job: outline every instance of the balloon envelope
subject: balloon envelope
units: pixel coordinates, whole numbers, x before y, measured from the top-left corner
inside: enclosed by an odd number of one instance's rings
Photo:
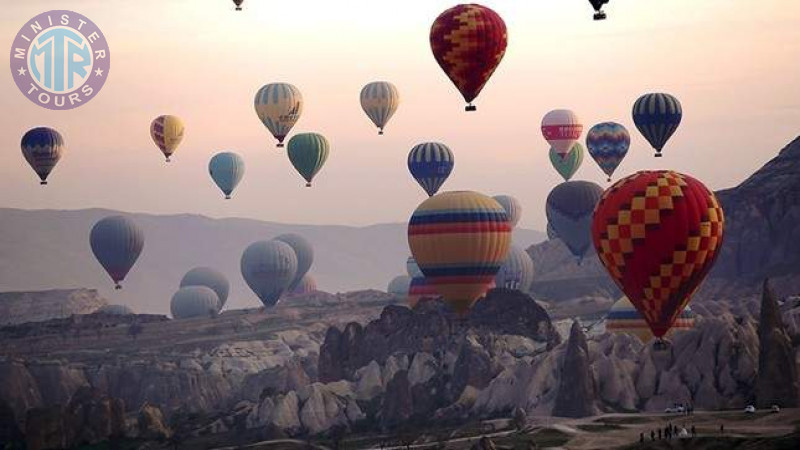
[[[454,84],[467,102],[471,103],[479,94],[504,56],[507,44],[507,32],[505,23],[499,15],[489,8],[475,4],[463,4],[450,8],[439,15],[432,25],[430,33],[430,45],[436,61]]]
[[[497,287],[523,291],[527,291],[533,281],[534,273],[534,264],[529,254],[524,250],[512,244],[507,257],[497,274],[495,281]]]
[[[150,129],[151,137],[156,145],[166,157],[168,163],[172,154],[176,151],[184,136],[185,127],[181,119],[176,116],[170,115],[161,115],[154,119],[151,123]]]
[[[411,281],[411,277],[404,275],[400,275],[391,280],[387,288],[387,293],[400,297],[406,297],[409,293],[409,289]]]
[[[649,326],[643,317],[636,309],[627,297],[622,296],[612,307],[606,317],[606,330],[612,333],[620,333],[629,334],[637,337],[644,343],[648,343],[654,336]],[[685,330],[693,328],[695,324],[695,316],[690,307],[686,306],[676,320],[667,335],[679,330]]]
[[[229,295],[230,283],[223,273],[208,267],[195,267],[187,272],[180,281],[180,287],[193,286],[204,286],[213,290],[217,295],[220,305],[220,310],[225,304]]]
[[[549,222],[560,239],[564,242],[575,257],[581,260],[590,247],[592,242],[591,233],[592,213],[603,192],[602,188],[595,183],[584,181],[569,181],[560,184],[553,189],[548,196],[546,204],[546,214]]]
[[[429,196],[435,195],[450,175],[454,166],[454,157],[452,152],[446,145],[436,142],[426,142],[414,146],[409,153],[408,160],[408,168],[413,177]]]
[[[586,142],[589,153],[601,169],[608,177],[608,181],[611,181],[611,177],[619,165],[626,155],[630,146],[630,136],[627,130],[623,125],[613,122],[605,122],[596,125],[591,128],[587,134]]]
[[[571,150],[582,134],[583,126],[579,118],[573,111],[565,109],[557,109],[549,112],[544,116],[541,125],[542,133],[545,139],[558,154],[564,156]]]
[[[413,257],[414,256],[410,256],[407,260],[406,265],[407,274],[412,278],[422,277],[424,276],[419,268],[419,267]]]
[[[244,174],[245,168],[244,160],[237,154],[230,152],[222,152],[213,156],[209,162],[209,173],[212,179],[224,194],[226,199],[229,199],[232,193],[241,180]]]
[[[287,244],[294,250],[297,260],[297,267],[296,274],[289,287],[291,291],[296,288],[310,269],[313,263],[314,257],[314,253],[313,248],[309,241],[299,234],[293,233],[285,233],[274,238]]]
[[[680,124],[682,119],[682,107],[677,98],[669,94],[661,93],[650,93],[642,96],[634,103],[632,114],[634,123],[640,132],[656,151],[656,156],[661,156],[661,151]]]
[[[584,156],[584,147],[577,141],[566,155],[561,155],[552,147],[550,148],[549,155],[551,163],[558,173],[563,177],[565,181],[569,181],[582,164]]]
[[[483,295],[489,287],[508,253],[511,236],[511,227],[506,212],[497,201],[480,193],[468,191],[457,191],[438,194],[422,202],[414,212],[409,222],[408,235],[410,249],[427,282],[432,283],[445,300],[456,312],[465,313],[479,297]]]
[[[217,314],[221,308],[216,293],[211,289],[205,286],[188,286],[180,288],[173,296],[170,307],[172,315],[174,319],[183,319],[201,317],[209,317]]]
[[[383,81],[379,81],[370,83],[364,86],[360,94],[360,101],[362,108],[366,114],[379,129],[379,134],[383,134],[384,127],[395,113],[399,105],[400,99],[397,88],[391,83]]]
[[[254,106],[257,116],[278,142],[277,147],[283,147],[283,141],[293,127],[299,119],[303,109],[303,99],[299,90],[293,85],[286,83],[272,83],[262,86],[255,95]]]
[[[23,156],[39,177],[42,185],[47,185],[47,178],[62,156],[65,147],[64,140],[60,133],[54,129],[46,127],[37,127],[26,132],[21,139],[21,148]]]
[[[317,285],[315,280],[313,276],[309,274],[305,274],[299,282],[293,287],[291,287],[288,293],[288,297],[294,297],[306,295],[311,293],[317,291]]]
[[[322,135],[315,133],[303,133],[295,135],[291,138],[288,144],[288,154],[290,161],[297,171],[307,182],[306,186],[310,187],[312,181],[316,174],[320,171],[328,156],[330,147],[327,139]]]
[[[593,242],[601,261],[617,284],[645,319],[656,337],[661,338],[670,328],[712,266],[722,243],[724,227],[723,211],[714,194],[694,178],[672,171],[643,171],[622,179],[610,187],[597,206],[592,225]]]
[[[121,288],[120,283],[126,276],[140,255],[144,245],[144,233],[134,222],[124,216],[109,216],[95,223],[90,233],[90,246],[96,258],[115,283],[117,289]]]
[[[521,218],[522,210],[521,204],[515,197],[508,195],[498,195],[493,197],[503,208],[507,215],[512,228],[518,224]]]
[[[408,304],[411,309],[415,308],[421,299],[426,298],[435,298],[440,296],[440,295],[435,286],[431,283],[427,281],[424,275],[412,278],[408,290]]]
[[[294,278],[297,271],[297,257],[292,247],[281,241],[275,240],[271,241],[261,241],[251,244],[243,253],[241,260],[241,273],[247,284],[265,306],[273,306],[281,297],[289,287]]]

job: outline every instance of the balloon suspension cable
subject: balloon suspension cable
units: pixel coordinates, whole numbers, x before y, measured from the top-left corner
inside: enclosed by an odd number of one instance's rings
[[[472,111],[476,111],[477,107],[470,102],[465,108],[465,111],[469,112]]]

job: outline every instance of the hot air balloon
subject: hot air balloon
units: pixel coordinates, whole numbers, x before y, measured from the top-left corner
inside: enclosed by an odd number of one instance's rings
[[[507,215],[512,228],[516,227],[520,219],[521,219],[522,209],[521,205],[517,199],[508,195],[498,195],[493,197],[503,208]]]
[[[558,236],[567,246],[573,255],[577,258],[579,263],[591,246],[591,233],[592,213],[603,192],[602,188],[594,183],[586,181],[569,181],[558,185],[549,193],[546,204],[546,217]]]
[[[559,239],[557,234],[550,223],[548,221],[546,228],[546,233],[549,240]]]
[[[278,235],[275,239],[283,242],[287,244],[294,250],[297,260],[297,267],[296,274],[289,287],[290,291],[296,288],[310,269],[313,263],[314,253],[312,245],[303,236],[293,233]]]
[[[466,111],[473,111],[477,108],[471,103],[479,94],[503,58],[507,44],[507,32],[505,23],[497,13],[486,7],[476,4],[461,4],[444,11],[433,23],[430,34],[430,43],[436,61],[454,84],[467,102]]]
[[[412,255],[407,259],[406,266],[407,274],[412,278],[422,277],[424,276],[415,261]]]
[[[41,185],[47,185],[47,178],[60,159],[64,150],[64,140],[60,133],[52,128],[44,127],[37,127],[26,132],[22,138],[21,143],[21,149],[24,157],[39,177]]]
[[[153,120],[150,127],[150,133],[154,142],[164,155],[166,159],[166,162],[170,162],[170,156],[174,153],[184,137],[184,125],[179,117],[171,115],[161,115]]]
[[[497,274],[495,280],[497,287],[522,291],[526,291],[533,281],[534,273],[534,264],[529,254],[524,250],[512,244],[507,257]]]
[[[682,107],[677,98],[669,94],[663,93],[650,93],[642,96],[634,103],[632,114],[633,120],[637,128],[648,141],[656,151],[655,156],[661,157],[662,149],[681,123],[682,115]]]
[[[591,128],[587,134],[586,142],[589,153],[601,169],[608,177],[607,181],[611,181],[611,177],[614,172],[626,155],[630,146],[630,136],[627,130],[623,125],[613,122],[605,122],[596,125]]]
[[[606,13],[602,10],[602,6],[610,1],[608,0],[589,0],[590,5],[591,4],[595,11],[593,18],[595,21],[602,20],[606,19]]]
[[[410,249],[426,280],[433,285],[451,307],[462,316],[482,294],[484,294],[507,256],[511,238],[511,227],[506,212],[497,201],[480,193],[468,191],[439,193],[421,203],[411,217],[408,228],[408,237]]]
[[[235,6],[235,10],[240,11],[242,10],[241,5],[242,5],[244,0],[233,0],[233,2]]]
[[[183,319],[213,316],[217,314],[221,308],[216,294],[211,288],[204,286],[189,286],[180,288],[173,296],[170,305],[171,313],[174,319]]]
[[[383,81],[372,82],[364,86],[360,94],[360,101],[362,108],[366,114],[379,129],[379,135],[383,135],[385,126],[397,110],[400,100],[397,88],[391,83]]]
[[[108,304],[101,307],[94,312],[108,315],[117,316],[131,315],[134,314],[133,310],[129,307],[125,305],[113,304]]]
[[[260,88],[255,97],[254,106],[257,115],[264,125],[278,141],[277,147],[283,147],[283,141],[300,117],[303,107],[303,99],[299,90],[293,85],[286,83],[271,83]]]
[[[245,169],[244,161],[238,154],[230,152],[222,152],[213,156],[209,162],[209,174],[213,180],[225,195],[225,199],[230,199],[233,192],[243,177]]]
[[[122,216],[109,216],[95,223],[90,233],[90,246],[96,258],[115,283],[115,289],[121,289],[121,283],[140,255],[144,245],[144,234],[132,220]]]
[[[450,149],[444,144],[435,142],[426,142],[414,146],[409,153],[408,160],[408,168],[413,177],[429,196],[435,195],[450,175],[454,166],[454,156]]]
[[[564,109],[559,109],[548,112],[543,118],[541,126],[542,133],[545,139],[555,150],[560,156],[565,157],[580,137],[583,129],[583,125],[578,117],[573,111]]]
[[[549,155],[551,163],[556,170],[564,179],[564,181],[569,181],[577,171],[581,165],[584,157],[584,147],[577,141],[566,155],[561,155],[552,147],[550,148]]]
[[[329,144],[326,138],[320,134],[314,133],[303,133],[295,135],[291,138],[288,144],[288,155],[291,162],[294,167],[307,182],[306,187],[311,187],[311,183],[316,174],[320,171],[328,156],[329,152]]]
[[[187,272],[179,283],[181,288],[188,286],[204,286],[213,290],[217,295],[221,309],[225,304],[229,295],[230,283],[223,273],[208,267],[195,267]]]
[[[313,276],[309,274],[305,274],[302,278],[294,287],[290,288],[287,297],[296,297],[306,295],[311,293],[317,291],[317,285],[315,280]]]
[[[670,328],[712,266],[722,243],[724,227],[723,210],[713,193],[700,182],[691,177],[672,171],[643,171],[620,180],[607,190],[596,208],[592,225],[592,237],[599,258],[617,284],[645,319],[659,342]]]
[[[636,309],[627,297],[622,296],[612,307],[606,317],[606,330],[612,333],[620,333],[629,334],[637,337],[644,343],[648,343],[654,336],[649,326],[642,316]],[[678,330],[685,330],[693,328],[695,323],[695,316],[690,307],[686,306],[675,321],[667,334],[667,336]]]
[[[241,273],[247,284],[266,307],[273,306],[287,290],[294,279],[297,269],[297,258],[291,246],[281,241],[274,240],[272,241],[261,241],[251,244],[243,253],[241,260]]]
[[[387,292],[392,295],[399,297],[406,297],[408,294],[411,281],[411,277],[405,275],[401,275],[392,279],[389,284],[387,288]]]
[[[408,289],[408,302],[409,308],[414,309],[421,299],[426,298],[435,298],[440,296],[435,286],[431,283],[427,281],[424,275],[417,277],[413,277],[410,282]]]

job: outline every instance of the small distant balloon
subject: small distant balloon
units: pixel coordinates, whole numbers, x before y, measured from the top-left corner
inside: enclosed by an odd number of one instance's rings
[[[294,286],[290,288],[287,297],[296,297],[306,295],[317,291],[317,286],[316,282],[314,278],[311,274],[305,274],[298,283]]]
[[[114,282],[116,289],[121,289],[121,283],[137,260],[143,249],[145,239],[143,231],[131,220],[122,216],[109,216],[98,221],[92,228],[90,234],[90,246],[96,258],[106,271]]]
[[[306,187],[311,187],[313,179],[321,169],[328,158],[330,147],[328,140],[320,134],[316,133],[303,133],[295,135],[291,138],[288,144],[287,151],[290,161],[297,171],[306,181]]]
[[[387,292],[392,295],[399,297],[406,297],[408,294],[411,281],[411,277],[405,275],[401,275],[392,279],[389,284],[387,288]]]
[[[297,260],[297,269],[296,274],[289,287],[289,291],[295,289],[307,274],[312,266],[314,258],[314,251],[312,245],[307,239],[300,235],[295,233],[286,233],[276,237],[275,240],[281,241],[287,244],[294,250]]]
[[[154,142],[164,155],[168,163],[170,159],[183,139],[185,128],[183,122],[177,116],[169,115],[161,115],[152,121],[150,128],[151,136]]]
[[[274,306],[288,289],[294,279],[297,269],[297,257],[292,247],[281,241],[273,240],[271,241],[260,241],[252,244],[243,252],[241,260],[241,272],[244,279],[250,288],[262,302],[265,307]]]
[[[244,0],[233,0],[233,2],[235,6],[235,10],[240,11],[242,10],[241,4],[242,5]]]
[[[574,175],[580,167],[584,158],[584,149],[580,142],[576,142],[571,149],[566,155],[559,155],[553,146],[550,148],[549,157],[551,163],[556,170],[564,179],[564,181],[569,181]]]
[[[627,130],[623,125],[613,122],[605,122],[596,125],[591,128],[587,134],[586,138],[586,142],[589,153],[601,169],[608,177],[607,181],[610,181],[613,174],[626,155],[630,146],[630,136]]]
[[[174,319],[184,319],[213,316],[219,313],[221,306],[216,294],[211,288],[204,286],[187,286],[181,288],[173,295],[170,306],[171,313]]]
[[[546,214],[548,221],[552,226],[559,239],[566,244],[569,249],[579,262],[590,248],[592,244],[591,225],[594,210],[603,193],[603,189],[597,184],[586,181],[569,181],[557,185],[548,195],[546,203]]]
[[[505,210],[512,228],[517,226],[521,218],[522,212],[522,208],[520,202],[515,197],[508,195],[498,195],[493,197],[503,208]]]
[[[534,275],[534,266],[533,261],[528,253],[524,250],[514,245],[511,245],[508,255],[498,272],[495,278],[496,287],[523,291],[527,291],[533,281]]]
[[[245,169],[244,161],[238,154],[230,152],[222,152],[213,156],[209,162],[209,173],[212,179],[224,194],[226,199],[230,199],[233,192],[242,179]]]
[[[634,103],[632,114],[634,123],[640,132],[656,151],[654,156],[661,157],[661,153],[667,142],[676,131],[682,120],[682,107],[677,98],[669,94],[663,93],[650,93],[642,96]]]
[[[293,85],[286,83],[273,83],[262,86],[255,95],[254,105],[257,116],[278,142],[276,147],[284,147],[283,141],[301,116],[303,108],[303,99],[299,90]]]
[[[542,133],[546,141],[555,149],[557,153],[563,157],[571,150],[582,134],[583,126],[579,118],[573,111],[565,109],[559,109],[548,112],[543,118],[541,126]]]
[[[395,113],[400,103],[400,98],[397,88],[391,83],[382,81],[372,82],[364,86],[360,94],[360,101],[362,108],[366,114],[379,129],[379,135],[384,134],[384,127]]]
[[[454,166],[454,157],[452,151],[444,144],[436,142],[426,142],[414,146],[409,153],[408,160],[408,168],[413,177],[429,196],[435,195],[450,175]]]
[[[220,305],[220,309],[224,306],[228,298],[230,287],[230,283],[225,275],[214,269],[207,267],[195,267],[187,272],[181,280],[180,285],[181,288],[188,286],[205,286],[213,290],[217,295]]]
[[[47,185],[47,178],[62,156],[65,147],[64,140],[60,133],[54,129],[46,127],[37,127],[26,132],[21,139],[21,148],[23,156],[39,177],[41,185]]]

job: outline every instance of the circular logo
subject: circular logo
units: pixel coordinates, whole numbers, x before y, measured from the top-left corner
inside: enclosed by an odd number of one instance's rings
[[[21,28],[12,43],[10,58],[11,72],[20,91],[35,104],[53,110],[65,110],[75,108],[84,104],[96,96],[104,84],[110,68],[110,54],[107,41],[98,27],[86,17],[76,12],[65,10],[54,10],[37,15]]]

